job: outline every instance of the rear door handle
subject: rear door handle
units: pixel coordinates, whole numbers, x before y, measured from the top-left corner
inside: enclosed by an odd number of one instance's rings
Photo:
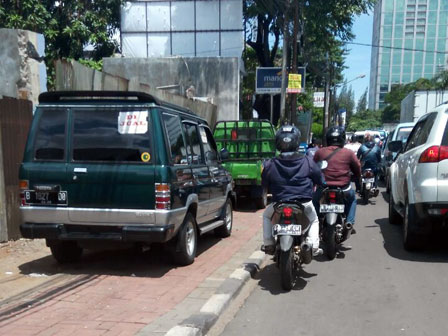
[[[76,167],[75,169],[74,167],[74,173],[87,173],[87,168]]]

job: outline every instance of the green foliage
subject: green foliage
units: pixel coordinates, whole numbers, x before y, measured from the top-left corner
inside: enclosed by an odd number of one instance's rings
[[[346,109],[346,113],[347,119],[348,121],[350,119],[354,112],[355,105],[354,96],[354,92],[351,86],[347,87],[347,83],[344,83],[338,96],[336,100],[336,104],[335,111],[336,112],[340,109]]]
[[[381,119],[382,111],[363,110],[365,111],[360,111],[352,115],[350,119],[349,123],[347,127],[347,131],[353,131],[371,129],[381,127],[383,123],[382,123]]]
[[[367,109],[367,100],[368,90],[367,87],[365,91],[359,99],[358,102],[357,107],[356,109],[357,113],[364,111]]]
[[[104,57],[111,56],[118,48],[118,43],[111,38],[120,26],[120,7],[124,0],[105,0],[85,1],[69,0],[65,1],[43,0],[3,0],[0,5],[0,20],[6,28],[24,29],[44,34],[46,45],[46,61],[49,80],[49,87],[51,88],[54,74],[53,61],[62,58],[71,58],[77,60],[84,58],[84,49],[88,44],[93,46],[92,58],[97,62]]]

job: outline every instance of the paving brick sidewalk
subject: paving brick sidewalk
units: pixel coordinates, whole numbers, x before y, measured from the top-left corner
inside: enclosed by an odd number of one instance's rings
[[[8,316],[3,316],[0,320],[0,334],[5,335],[147,335],[162,335],[192,314],[198,311],[230,274],[242,264],[261,245],[261,222],[262,210],[255,212],[234,212],[234,226],[232,236],[222,240],[204,250],[191,266],[168,269],[162,276],[156,277],[113,275],[115,274],[77,275],[84,278],[84,283],[69,289],[63,293],[47,299]]]

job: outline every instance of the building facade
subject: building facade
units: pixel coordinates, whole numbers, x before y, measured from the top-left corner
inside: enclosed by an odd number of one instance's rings
[[[241,57],[244,45],[243,37],[242,0],[141,0],[126,2],[121,11],[121,36],[122,54],[126,57],[167,57],[172,56],[195,57]]]
[[[410,83],[422,78],[431,78],[439,72],[447,69],[448,51],[447,35],[448,25],[448,0],[378,0],[374,10],[374,16],[372,44],[369,103],[369,109],[380,109],[385,106],[384,99],[386,94],[394,85]]]

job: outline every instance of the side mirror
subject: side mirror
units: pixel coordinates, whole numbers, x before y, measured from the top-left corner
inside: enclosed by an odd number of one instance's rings
[[[392,141],[388,143],[387,147],[389,151],[398,153],[399,152],[402,150],[403,146],[403,142],[400,140],[396,141]]]
[[[220,151],[220,157],[222,161],[228,160],[229,158],[229,152],[226,148],[222,148]]]

